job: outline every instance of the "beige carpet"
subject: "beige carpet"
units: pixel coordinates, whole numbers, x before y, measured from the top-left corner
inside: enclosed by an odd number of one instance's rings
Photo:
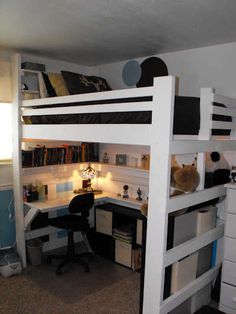
[[[0,277],[0,313],[3,314],[42,314],[53,313],[62,314],[66,313],[91,314],[95,313],[102,314],[137,314],[139,306],[139,282],[140,278],[139,274],[104,259],[96,258],[90,263],[91,269],[91,273],[84,273],[82,269],[76,265],[71,266],[62,276],[56,276],[54,272],[55,266],[44,265],[39,267],[30,267],[21,275],[8,278]]]

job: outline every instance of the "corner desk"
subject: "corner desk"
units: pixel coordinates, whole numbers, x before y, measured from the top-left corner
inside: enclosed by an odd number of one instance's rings
[[[71,191],[69,192],[64,192],[58,193],[58,197],[51,199],[41,200],[30,202],[24,202],[25,208],[25,231],[37,214],[39,212],[43,213],[55,211],[64,208],[68,206],[71,200],[74,196],[78,195]],[[138,210],[141,208],[142,202],[136,200],[131,198],[126,199],[121,196],[117,196],[116,194],[112,193],[103,192],[103,193],[95,195],[95,199],[94,204],[96,205],[106,203],[111,203],[119,205],[124,206]]]
[[[128,198],[124,198],[115,194],[111,193],[103,192],[103,193],[95,195],[95,199],[94,204],[95,211],[94,215],[95,219],[95,228],[94,228],[96,236],[99,239],[97,243],[104,237],[112,238],[112,230],[108,233],[105,231],[100,233],[100,231],[96,232],[96,209],[98,209],[99,213],[102,212],[112,213],[112,216],[117,215],[123,216],[127,216],[131,222],[135,220],[135,224],[139,219],[142,223],[141,234],[141,266],[140,273],[141,271],[140,284],[140,314],[142,311],[144,276],[145,259],[146,237],[146,229],[147,221],[146,217],[142,215],[140,209],[141,209],[142,201],[137,201],[136,199]],[[25,230],[27,233],[27,230],[30,225],[39,212],[44,213],[48,213],[62,209],[68,206],[72,198],[78,194],[71,192],[64,192],[58,193],[58,197],[53,199],[49,199],[40,201],[26,202],[24,203],[25,215]],[[95,248],[95,253],[107,257],[106,255],[99,251],[99,243],[97,246],[97,251]],[[112,223],[112,228],[114,227],[114,223]],[[103,246],[106,248],[106,244]],[[115,261],[115,259],[109,258]],[[96,242],[95,245],[96,248]]]

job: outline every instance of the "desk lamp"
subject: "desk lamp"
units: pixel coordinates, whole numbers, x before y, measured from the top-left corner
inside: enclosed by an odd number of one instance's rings
[[[96,170],[91,167],[90,163],[89,163],[87,168],[86,169],[82,171],[81,177],[87,180],[88,180],[87,191],[93,191],[92,187],[91,186],[91,179],[99,177],[98,176],[98,174]]]

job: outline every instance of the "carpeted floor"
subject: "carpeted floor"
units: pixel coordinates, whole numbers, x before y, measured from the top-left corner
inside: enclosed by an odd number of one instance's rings
[[[0,314],[44,314],[51,313],[62,314],[66,313],[87,314],[137,314],[139,307],[139,274],[109,261],[95,256],[90,262],[91,273],[84,273],[82,268],[72,264],[62,276],[55,276],[55,265],[44,265],[37,267],[28,267],[26,271],[21,275],[7,278],[0,277]]]

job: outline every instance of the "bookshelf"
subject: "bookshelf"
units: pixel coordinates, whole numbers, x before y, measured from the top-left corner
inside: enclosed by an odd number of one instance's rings
[[[53,147],[48,147],[44,145],[37,145],[34,147],[26,150],[22,150],[22,168],[30,168],[47,166],[56,165],[61,165],[77,163],[82,162],[99,162],[99,143],[82,143],[79,145],[71,145],[63,144],[59,146]]]

